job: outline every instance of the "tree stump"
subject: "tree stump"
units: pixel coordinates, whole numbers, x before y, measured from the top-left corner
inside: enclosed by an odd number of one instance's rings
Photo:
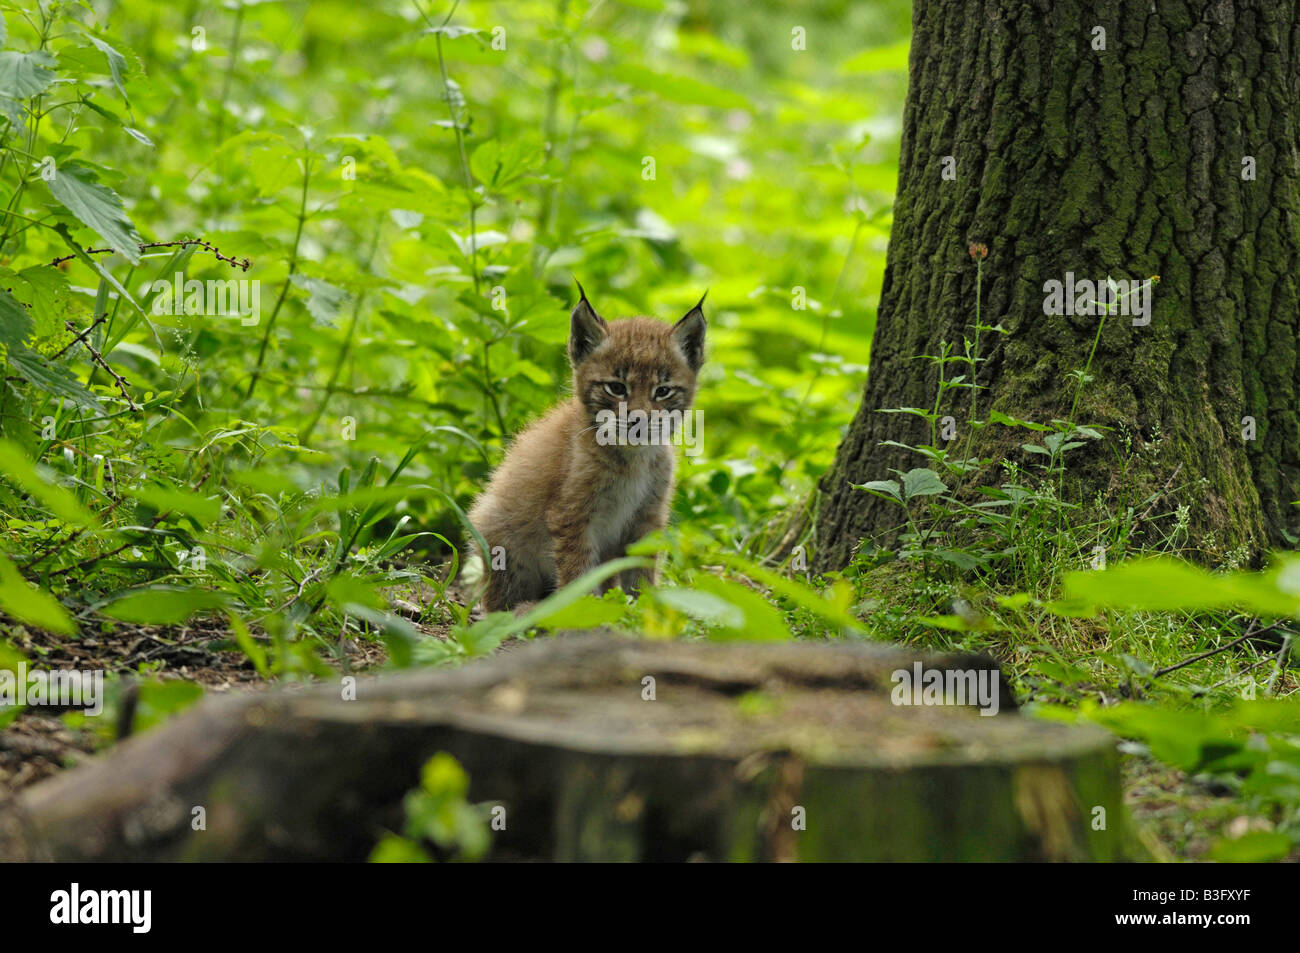
[[[857,644],[653,642],[587,635],[556,637],[456,670],[423,670],[356,681],[356,700],[343,700],[339,684],[209,699],[170,722],[17,797],[0,812],[0,857],[13,860],[363,860],[384,830],[402,830],[401,800],[430,756],[443,750],[458,759],[471,777],[470,800],[504,807],[507,829],[494,832],[490,859],[913,861],[1119,860],[1132,849],[1126,833],[1114,740],[1100,729],[1021,717],[994,661],[982,656],[924,656],[905,649]],[[918,661],[927,670],[982,672],[999,687],[1000,713],[988,718],[972,705],[900,705],[891,700],[897,671],[915,672]],[[205,808],[206,830],[191,830],[192,811]]]

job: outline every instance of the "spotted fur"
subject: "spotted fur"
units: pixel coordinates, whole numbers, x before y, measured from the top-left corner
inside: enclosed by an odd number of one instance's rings
[[[541,598],[603,562],[624,555],[629,544],[666,525],[674,485],[675,447],[668,441],[649,446],[603,445],[597,441],[597,416],[601,410],[655,410],[688,412],[694,399],[698,372],[703,361],[706,324],[701,302],[674,325],[641,316],[608,322],[598,315],[583,293],[572,313],[569,353],[572,370],[572,395],[518,436],[468,517],[490,547],[483,564],[489,582],[482,602],[488,611],[506,610]],[[653,569],[623,573],[615,580],[627,592],[656,576]],[[504,550],[504,568],[493,569],[492,552]]]

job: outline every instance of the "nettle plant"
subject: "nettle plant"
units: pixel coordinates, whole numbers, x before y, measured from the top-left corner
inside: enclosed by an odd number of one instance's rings
[[[808,494],[828,460],[865,355],[869,299],[861,276],[884,259],[869,235],[885,235],[894,181],[894,137],[872,144],[823,120],[841,93],[801,80],[784,94],[805,111],[758,109],[749,94],[773,92],[765,70],[698,34],[685,16],[603,6],[598,17],[502,4],[387,5],[349,22],[284,4],[0,3],[0,362],[0,607],[4,620],[58,637],[147,626],[201,629],[205,645],[240,649],[264,678],[323,674],[360,640],[385,642],[392,665],[472,658],[519,631],[518,620],[472,618],[455,580],[466,530],[459,519],[509,438],[565,387],[564,341],[573,272],[616,290],[620,313],[653,312],[711,276],[731,306],[719,313],[709,368],[726,386],[708,387],[709,457],[685,461],[674,521],[702,531],[665,556],[668,582],[701,589],[617,604],[568,593],[526,625],[620,624],[631,631],[773,638],[852,631],[847,591],[759,580],[779,559],[812,530],[773,516]],[[261,282],[256,322],[153,305],[177,277]],[[761,159],[778,125],[800,122],[803,157],[843,147],[833,175],[789,180],[789,156]],[[494,43],[498,10],[512,14],[508,55]],[[683,25],[681,52],[651,41],[673,22]],[[728,211],[758,203],[765,209],[746,229]],[[831,293],[793,308],[790,287]],[[735,553],[750,561],[715,580],[717,565]],[[844,226],[853,233],[841,260],[828,254]],[[811,201],[827,229],[799,229]],[[716,69],[735,80],[735,89],[705,80]],[[770,276],[772,293],[752,288],[755,274]],[[383,70],[359,65],[378,49]]]
[[[970,250],[977,267],[974,334],[963,337],[960,351],[953,342],[942,341],[935,355],[919,355],[937,369],[938,381],[932,407],[883,408],[882,413],[915,415],[926,422],[930,438],[927,444],[913,445],[892,440],[881,443],[920,454],[928,464],[905,471],[891,470],[896,478],[871,481],[853,486],[897,504],[905,520],[900,536],[899,557],[920,561],[928,577],[933,563],[947,563],[959,571],[1012,569],[1012,578],[1026,588],[1037,587],[1046,568],[1054,578],[1058,559],[1046,553],[1071,553],[1076,559],[1123,534],[1120,528],[1102,524],[1086,525],[1079,519],[1080,504],[1065,500],[1065,478],[1070,452],[1103,438],[1106,427],[1079,424],[1077,417],[1082,391],[1093,379],[1090,372],[1107,316],[1116,312],[1124,297],[1113,282],[1090,352],[1083,367],[1070,372],[1074,393],[1069,415],[1041,424],[991,409],[981,418],[980,395],[988,388],[978,381],[985,335],[1009,333],[999,324],[987,324],[982,314],[982,271],[988,248],[975,243]],[[1029,438],[1020,445],[1027,461],[996,460],[971,454],[977,432],[993,426],[1025,430]],[[996,462],[1007,476],[997,486],[981,485],[974,488],[984,499],[974,502],[951,491]],[[963,428],[943,409],[956,404],[962,391],[970,394]]]

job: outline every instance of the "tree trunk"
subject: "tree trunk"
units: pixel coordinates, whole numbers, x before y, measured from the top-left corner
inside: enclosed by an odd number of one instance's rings
[[[913,453],[879,445],[887,439],[911,445],[929,442],[926,421],[879,409],[933,406],[937,380],[935,365],[914,359],[973,336],[977,283],[971,243],[988,246],[981,287],[984,324],[1001,324],[1010,333],[982,335],[978,420],[991,409],[1040,423],[1069,417],[1076,386],[1067,376],[1087,364],[1100,318],[1045,313],[1046,281],[1158,278],[1145,327],[1117,314],[1106,319],[1074,422],[1116,428],[1072,456],[1066,466],[1075,500],[1143,508],[1160,493],[1159,512],[1190,506],[1187,555],[1214,563],[1231,553],[1254,555],[1300,530],[1292,501],[1300,497],[1300,308],[1297,297],[1300,221],[1300,16],[1295,5],[1218,0],[1088,0],[916,0],[898,193],[867,384],[861,405],[822,484],[816,568],[842,568],[863,538],[888,537],[900,521],[897,507],[849,486],[925,464]],[[995,462],[980,475],[981,484],[1002,483],[1005,462],[1034,463],[1020,447],[1031,435],[995,426],[976,431],[974,449]],[[957,446],[966,443],[970,390],[955,390],[941,411],[958,420]]]
[[[504,808],[505,829],[493,832],[490,859],[591,860],[1115,860],[1135,855],[1123,814],[1114,740],[1100,728],[1021,717],[996,665],[985,656],[921,656],[903,649],[857,645],[664,643],[593,636],[555,639],[454,671],[424,671],[359,682],[354,701],[342,701],[337,685],[213,699],[96,760],[24,792],[0,810],[0,860],[363,860],[384,829],[401,830],[401,797],[418,782],[420,766],[439,750],[454,755],[470,775],[470,800]],[[996,716],[988,717],[970,705],[896,705],[891,698],[897,670],[912,672],[917,661],[928,670],[983,672],[1001,699]],[[191,829],[196,806],[207,813],[204,830]]]

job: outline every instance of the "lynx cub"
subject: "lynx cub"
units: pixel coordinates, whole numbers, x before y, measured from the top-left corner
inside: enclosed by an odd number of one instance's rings
[[[486,611],[504,610],[541,598],[601,563],[624,554],[627,545],[666,525],[674,480],[673,422],[690,410],[703,357],[706,325],[701,301],[674,325],[641,317],[606,322],[592,307],[579,285],[580,301],[572,312],[568,352],[573,371],[572,396],[516,438],[486,490],[471,509],[468,517],[490,548],[483,556],[488,583],[483,602]],[[613,580],[629,592],[645,578],[653,582],[654,570],[633,570]],[[651,421],[649,428],[627,426],[638,410]],[[651,411],[678,411],[666,418]]]

